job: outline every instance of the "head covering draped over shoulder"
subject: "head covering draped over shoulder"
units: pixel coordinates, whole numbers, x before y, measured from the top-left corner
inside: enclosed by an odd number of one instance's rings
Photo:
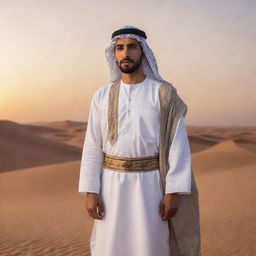
[[[163,80],[159,74],[158,72],[158,68],[156,60],[152,50],[150,48],[146,41],[147,36],[146,36],[145,32],[133,26],[123,26],[118,30],[113,33],[112,36],[111,40],[108,46],[105,51],[105,55],[110,69],[110,81],[113,82],[117,81],[117,80],[121,79],[121,72],[119,68],[116,63],[116,60],[114,54],[114,47],[116,42],[118,38],[123,38],[127,37],[135,39],[140,43],[143,49],[144,55],[145,53],[145,58],[143,58],[142,62],[144,74],[148,76],[150,78],[157,81],[162,82]]]

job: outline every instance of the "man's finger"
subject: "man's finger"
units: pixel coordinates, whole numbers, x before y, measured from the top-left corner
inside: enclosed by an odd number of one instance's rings
[[[177,208],[173,208],[170,210],[169,217],[170,218],[171,218],[175,216],[177,212]]]
[[[102,218],[99,213],[99,207],[97,206],[94,211],[95,220],[96,219],[102,219]]]
[[[89,214],[92,218],[97,219],[99,218],[97,212],[97,208],[95,207],[89,210]]]
[[[164,220],[168,220],[168,217],[170,209],[169,209],[165,207],[164,214],[165,215],[161,218]]]
[[[160,206],[160,213],[161,217],[163,217],[165,209],[165,207],[163,203],[163,201],[161,201]]]
[[[97,217],[97,219],[101,219],[100,220],[103,218],[99,209],[99,207],[98,205],[96,213]]]
[[[102,200],[99,201],[98,212],[101,217],[104,215],[104,208]]]
[[[94,218],[94,216],[93,209],[88,209],[88,215],[93,218]]]

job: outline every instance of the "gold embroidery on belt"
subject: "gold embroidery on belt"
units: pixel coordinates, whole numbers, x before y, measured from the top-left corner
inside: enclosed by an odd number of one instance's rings
[[[159,169],[159,155],[152,156],[146,157],[132,158],[120,157],[112,156],[105,154],[104,155],[103,168],[104,168],[116,171],[125,171],[132,172],[145,171],[149,171]]]

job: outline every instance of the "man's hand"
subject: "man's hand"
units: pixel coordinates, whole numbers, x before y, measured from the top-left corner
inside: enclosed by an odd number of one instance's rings
[[[162,220],[168,220],[168,219],[173,217],[177,213],[179,200],[179,195],[176,193],[173,193],[169,194],[165,194],[163,198],[160,203],[160,210],[159,210]]]
[[[99,194],[95,193],[88,192],[87,194],[86,201],[86,208],[90,217],[101,220],[103,218],[104,212],[103,202]]]

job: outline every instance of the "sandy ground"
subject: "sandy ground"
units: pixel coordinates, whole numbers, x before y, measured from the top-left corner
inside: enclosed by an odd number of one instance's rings
[[[86,124],[69,121],[46,123],[20,124],[5,120],[0,120],[0,231],[0,256],[37,256],[41,255],[72,256],[90,256],[89,241],[93,220],[89,218],[85,208],[85,196],[77,193],[80,165],[81,152]],[[205,127],[204,128],[188,127],[189,139],[192,153],[192,164],[199,191],[202,241],[202,256],[251,256],[256,255],[256,207],[255,203],[256,185],[256,129],[249,129]]]

